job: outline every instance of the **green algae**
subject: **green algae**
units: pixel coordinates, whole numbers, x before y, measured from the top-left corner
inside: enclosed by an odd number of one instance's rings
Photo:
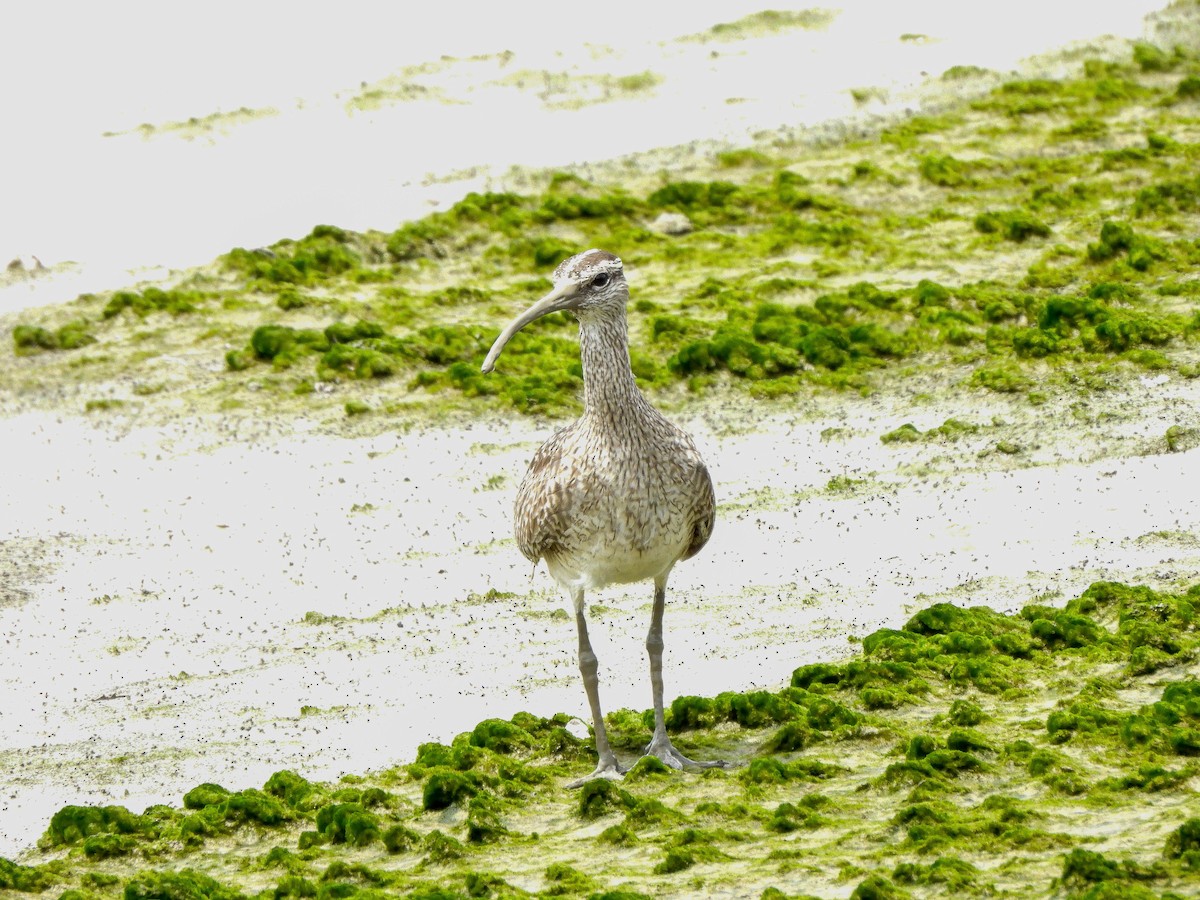
[[[578,814],[581,818],[588,819],[600,818],[614,812],[631,810],[637,803],[632,795],[607,780],[595,779],[584,784],[579,792]]]
[[[345,273],[361,269],[363,254],[354,248],[355,236],[335,226],[317,225],[309,235],[298,240],[283,240],[266,249],[258,250],[234,249],[223,258],[223,263],[228,269],[249,279],[252,283],[265,287],[284,284],[293,285],[308,285]]]
[[[915,863],[900,863],[892,873],[892,878],[901,884],[920,885],[943,885],[949,890],[957,891],[977,887],[982,874],[978,868],[970,863],[955,857],[939,857],[929,864]]]
[[[172,121],[156,124],[145,122],[132,129],[124,131],[103,131],[101,136],[108,137],[136,134],[145,139],[171,135],[191,140],[219,129],[223,131],[269,117],[280,115],[278,109],[271,107],[252,108],[243,106],[235,110],[218,111],[201,117],[191,117],[186,120]]]
[[[1153,263],[1166,258],[1167,251],[1162,242],[1135,231],[1127,222],[1108,220],[1102,224],[1098,242],[1088,245],[1087,250],[1088,259],[1094,262],[1100,262],[1120,257],[1133,269],[1143,272],[1150,268]]]
[[[88,859],[99,860],[128,855],[133,852],[136,847],[136,842],[132,837],[118,834],[100,834],[86,838],[81,845],[83,853]]]
[[[672,770],[656,758],[651,756],[642,756],[624,775],[624,782],[629,783],[645,780],[668,778],[672,776]]]
[[[683,871],[701,863],[718,863],[728,861],[731,857],[712,844],[721,837],[711,832],[693,828],[685,828],[671,838],[662,861],[655,865],[652,871],[656,874],[664,874],[668,875]]]
[[[850,895],[851,900],[908,900],[912,896],[910,892],[898,887],[886,877],[881,875],[872,875],[857,885]]]
[[[473,796],[478,792],[480,786],[478,777],[454,771],[441,770],[432,772],[427,779],[422,796],[422,802],[425,809],[430,810],[445,809]]]
[[[26,893],[39,893],[47,889],[58,880],[50,869],[40,866],[25,866],[0,857],[0,889],[16,891]]]
[[[1187,866],[1192,869],[1200,868],[1200,818],[1192,818],[1182,824],[1170,834],[1162,852],[1164,856],[1171,859],[1182,859]]]
[[[1031,826],[1040,816],[1018,800],[1000,795],[992,795],[975,807],[964,808],[955,803],[942,800],[925,801],[903,808],[896,815],[895,822],[905,830],[905,845],[923,855],[938,852],[968,842],[989,853],[1004,853],[1015,849],[1036,850],[1049,850],[1070,845],[1071,839],[1065,835],[1052,833]]]
[[[245,897],[244,893],[222,884],[204,873],[188,868],[177,871],[156,871],[139,874],[126,883],[123,894],[124,900],[198,900],[240,900]]]
[[[379,818],[358,802],[331,803],[318,810],[315,819],[316,831],[332,844],[344,843],[357,847],[363,847],[381,839],[380,824]]]
[[[425,836],[422,847],[425,853],[425,862],[434,865],[443,865],[451,863],[463,858],[466,854],[466,849],[461,841],[450,835],[444,833],[438,829],[434,829]]]
[[[263,791],[279,799],[287,806],[301,812],[311,812],[319,806],[327,792],[322,786],[313,784],[296,773],[289,770],[282,770],[273,774],[263,786]]]
[[[725,41],[742,40],[748,37],[790,29],[822,29],[828,26],[839,13],[835,10],[812,8],[801,10],[782,10],[766,9],[750,14],[731,22],[715,24],[707,32],[692,39],[713,39]]]
[[[81,321],[74,321],[52,330],[40,326],[18,325],[14,327],[12,335],[14,346],[17,351],[58,350],[73,350],[96,343],[96,338],[88,330],[88,323]]]
[[[938,604],[915,615],[902,630],[883,629],[863,639],[863,658],[846,663],[834,670],[805,667],[793,673],[793,687],[809,687],[816,682],[845,689],[880,691],[876,708],[914,702],[929,689],[928,677],[938,677],[954,684],[968,684],[986,693],[1003,693],[1018,690],[1022,675],[1030,670],[1033,647],[1027,635],[1007,618],[981,606],[966,610],[947,604]]]
[[[109,319],[119,315],[126,310],[141,318],[157,312],[164,312],[179,315],[196,312],[200,306],[210,299],[210,295],[199,291],[175,289],[164,290],[156,287],[149,287],[139,292],[127,291],[118,291],[113,293],[101,311],[103,318]]]
[[[881,434],[880,439],[885,444],[911,444],[922,438],[922,434],[917,430],[917,426],[912,424],[912,422],[905,422],[905,424],[888,432]]]
[[[929,154],[921,157],[919,161],[919,172],[924,179],[934,185],[946,188],[955,188],[969,186],[973,181],[971,174],[973,169],[971,165],[947,154]]]
[[[1020,243],[1032,237],[1050,237],[1051,228],[1026,210],[1012,210],[986,211],[977,215],[974,221],[975,229],[984,234],[996,234],[1007,240]]]
[[[216,784],[206,783],[197,786],[183,796],[183,805],[185,809],[198,809],[219,804],[228,798],[232,793],[226,789]]]
[[[545,289],[548,268],[585,245],[611,248],[647,277],[635,289],[633,365],[642,388],[657,393],[683,384],[696,399],[725,384],[775,401],[822,388],[867,391],[882,377],[956,363],[969,368],[961,390],[982,389],[1040,397],[1085,382],[1114,359],[1133,369],[1189,373],[1187,351],[1200,332],[1200,320],[1159,291],[1187,286],[1200,253],[1186,236],[1200,210],[1187,121],[1160,100],[1187,93],[1185,76],[1171,94],[1154,79],[1191,63],[1177,52],[1138,44],[1125,64],[1086,59],[1075,77],[1005,81],[983,98],[937,116],[910,117],[865,140],[827,151],[799,145],[724,151],[686,180],[640,180],[618,185],[552,172],[529,192],[481,192],[390,233],[357,233],[328,224],[257,250],[235,249],[220,259],[216,273],[194,274],[177,285],[79,298],[70,320],[15,325],[13,365],[62,350],[98,343],[106,354],[81,367],[88,379],[151,368],[128,331],[134,321],[167,322],[152,341],[192,335],[195,352],[226,358],[221,380],[232,387],[262,384],[263,367],[284,378],[298,408],[347,408],[313,385],[354,379],[378,382],[388,399],[371,409],[500,405],[535,414],[565,415],[578,411],[578,348],[561,318],[538,323],[514,339],[500,372],[484,377],[477,367],[499,325]],[[989,281],[898,276],[875,285],[862,279],[911,269],[989,273]],[[893,186],[921,184],[899,210],[879,208],[871,184],[882,180]],[[668,238],[646,227],[663,210],[687,215],[693,231]],[[827,177],[818,163],[837,152],[858,157],[849,179]],[[1048,157],[1037,150],[1051,132],[1063,151]],[[1011,256],[1002,245],[1042,249]],[[930,240],[945,227],[954,240]],[[997,142],[989,127],[1015,138]],[[1137,124],[1152,109],[1154,126]],[[1124,293],[1095,294],[1107,285]]]
[[[97,834],[135,834],[154,830],[153,820],[146,816],[138,816],[122,806],[91,807],[70,805],[59,810],[52,818],[40,844],[49,847],[72,844]]]

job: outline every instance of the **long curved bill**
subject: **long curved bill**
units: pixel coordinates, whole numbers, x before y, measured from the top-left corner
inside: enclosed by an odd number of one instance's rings
[[[548,294],[537,301],[518,316],[502,331],[493,344],[481,368],[482,372],[486,374],[492,372],[496,361],[507,344],[516,333],[533,321],[549,313],[573,308],[578,292],[578,285],[569,281],[557,286]]]

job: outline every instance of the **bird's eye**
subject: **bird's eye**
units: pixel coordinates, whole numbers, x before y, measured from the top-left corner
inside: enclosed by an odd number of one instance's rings
[[[598,274],[592,279],[592,288],[604,288],[610,281],[610,275],[606,271]]]

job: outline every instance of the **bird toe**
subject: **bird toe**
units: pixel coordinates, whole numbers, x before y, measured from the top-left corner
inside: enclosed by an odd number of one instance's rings
[[[591,774],[566,784],[567,789],[579,789],[589,782],[596,780],[622,781],[625,771],[615,764],[601,764]]]
[[[724,760],[710,761],[696,761],[685,756],[676,749],[669,739],[661,738],[655,738],[646,749],[644,755],[653,757],[673,769],[681,770],[686,767],[703,769],[710,768],[729,768],[732,764]]]

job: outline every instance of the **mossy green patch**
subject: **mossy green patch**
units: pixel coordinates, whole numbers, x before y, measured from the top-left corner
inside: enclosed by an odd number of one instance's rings
[[[0,857],[0,889],[9,890],[26,893],[40,893],[48,889],[58,880],[52,872],[41,866],[25,866]]]
[[[118,291],[112,294],[102,311],[102,315],[106,319],[119,315],[124,311],[130,311],[138,317],[144,317],[152,313],[163,312],[179,315],[196,312],[212,295],[193,290],[169,289],[165,290],[155,287],[149,287],[140,292],[126,291]]]
[[[1163,850],[1163,856],[1172,859],[1181,859],[1192,870],[1200,868],[1200,818],[1191,818],[1182,824],[1169,835]]]
[[[124,856],[134,851],[137,842],[131,836],[119,834],[97,834],[84,839],[82,846],[83,854],[90,859],[101,860],[116,857]]]
[[[62,808],[52,817],[48,829],[39,843],[43,846],[50,847],[73,844],[95,834],[140,834],[155,832],[155,821],[145,816],[136,815],[122,806],[112,806],[98,807],[69,805]]]
[[[273,774],[262,787],[264,792],[278,798],[294,810],[304,812],[314,811],[319,806],[326,793],[324,788],[309,781],[291,770],[282,770]]]
[[[931,183],[940,187],[953,188],[966,186],[971,183],[971,176],[972,166],[948,154],[931,154],[921,157],[919,163],[919,170],[922,177]]]
[[[944,885],[946,890],[955,891],[978,887],[982,874],[978,868],[970,863],[955,857],[939,857],[929,864],[915,863],[902,863],[892,872],[892,878],[901,884],[926,885]]]
[[[414,850],[421,846],[422,838],[418,832],[402,824],[394,824],[381,833],[382,841],[388,852],[392,854],[402,853]]]
[[[830,24],[837,15],[836,11],[817,8],[798,10],[780,10],[766,9],[750,14],[731,22],[714,24],[705,36],[723,40],[740,40],[752,35],[796,28],[807,29],[821,29]]]
[[[911,443],[921,440],[922,434],[915,426],[910,423],[906,423],[897,428],[882,435],[881,440],[884,444],[899,443]]]
[[[355,846],[366,846],[381,839],[379,818],[375,814],[364,808],[361,803],[351,802],[347,803],[332,803],[318,810],[315,820],[316,829],[333,843],[345,843]]]
[[[974,223],[976,230],[984,234],[996,234],[1008,240],[1020,243],[1032,237],[1049,237],[1052,231],[1046,224],[1026,211],[1018,210],[987,211],[976,216]]]
[[[909,900],[912,895],[907,890],[898,887],[886,877],[881,875],[872,875],[858,884],[850,895],[850,900]]]
[[[1098,242],[1088,245],[1087,251],[1089,259],[1094,262],[1101,262],[1121,257],[1132,269],[1145,272],[1156,261],[1167,258],[1167,250],[1161,242],[1134,230],[1128,223],[1109,219],[1102,224]]]
[[[838,765],[814,759],[799,759],[789,763],[774,757],[767,757],[752,760],[738,773],[738,777],[744,784],[780,784],[792,781],[817,781],[830,778],[843,770]]]
[[[52,330],[43,327],[19,324],[14,327],[12,334],[15,350],[27,352],[42,350],[73,350],[95,343],[97,339],[90,332],[88,323],[83,321],[74,321]]]
[[[647,755],[638,760],[624,775],[624,783],[631,783],[649,779],[670,778],[673,773],[671,769],[655,757]]]
[[[999,693],[1018,687],[1033,646],[1023,629],[1013,627],[1011,620],[980,606],[967,610],[947,604],[939,604],[916,614],[900,631],[887,629],[875,632],[863,640],[864,658],[845,664],[837,674],[822,673],[821,678],[845,688],[883,690],[885,696],[903,702],[911,702],[929,689],[926,679],[932,676],[957,684],[970,684],[982,692]],[[798,669],[793,675],[793,684],[803,687],[809,678],[809,673]]]
[[[308,235],[298,240],[281,240],[271,247],[256,250],[234,249],[223,258],[224,266],[263,287],[311,284],[359,269],[363,261],[363,252],[355,246],[357,236],[336,226],[319,226]]]
[[[939,800],[927,801],[908,806],[898,812],[895,821],[905,829],[905,844],[923,855],[956,845],[964,840],[975,842],[978,849],[991,853],[1000,853],[1019,848],[1044,850],[1070,845],[1070,838],[1031,827],[1028,823],[1038,819],[1038,815],[1025,804],[1010,797],[994,794],[975,807],[964,809],[955,803]]]
[[[150,871],[139,874],[126,883],[123,893],[124,900],[241,900],[247,895],[195,869],[185,868],[178,871]]]
[[[204,783],[187,792],[183,798],[183,805],[185,809],[201,809],[208,806],[217,805],[226,800],[232,793],[219,785],[208,783]]]
[[[514,723],[498,719],[490,719],[479,723],[471,733],[469,739],[472,746],[482,747],[500,753],[512,753],[516,751],[531,749],[535,743],[533,735]]]
[[[627,812],[637,805],[633,796],[606,779],[595,779],[585,783],[580,789],[578,807],[578,814],[585,819],[594,819],[616,812]]]
[[[466,850],[461,841],[436,829],[429,832],[423,840],[423,849],[425,853],[425,861],[435,865],[446,865],[462,858],[466,855]]]
[[[433,810],[444,809],[454,804],[463,802],[478,793],[480,786],[480,778],[473,773],[462,772],[440,768],[431,772],[425,782],[422,800],[425,809]]]

